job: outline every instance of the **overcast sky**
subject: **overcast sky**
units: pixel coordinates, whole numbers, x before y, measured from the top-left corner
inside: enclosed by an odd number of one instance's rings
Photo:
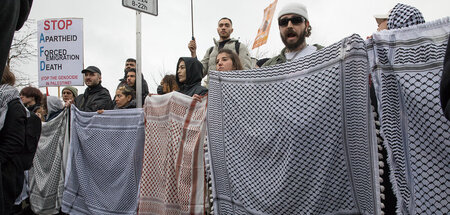
[[[136,14],[134,10],[122,6],[121,0],[35,0],[29,17],[37,21],[50,18],[84,18],[84,67],[94,65],[100,68],[102,72],[103,84],[113,96],[119,79],[123,77],[123,71],[125,60],[130,57],[136,58]],[[174,74],[178,57],[191,55],[187,47],[191,34],[190,0],[164,0],[158,2],[159,16],[142,14],[142,66],[144,76],[149,84],[150,93],[156,93],[156,86],[155,82],[159,83],[161,79],[161,74]],[[386,13],[399,2],[390,0],[341,0],[337,1],[325,0],[304,0],[298,1],[307,6],[312,32],[311,37],[307,38],[307,43],[312,44],[316,43],[326,46],[338,41],[347,36],[356,33],[364,38],[376,31],[377,25],[372,15]],[[263,17],[264,8],[271,4],[273,0],[194,0],[194,32],[198,46],[197,51],[198,57],[202,59],[207,49],[213,45],[213,37],[218,38],[216,29],[218,20],[222,17],[232,18],[234,31],[231,37],[238,38],[243,43],[251,47]],[[277,55],[284,46],[280,38],[276,18],[281,8],[288,3],[295,0],[278,0],[278,1],[267,44],[250,52],[253,57],[271,57]],[[423,14],[427,22],[449,16],[450,1],[446,0],[417,1],[406,0],[401,2],[417,7]],[[21,72],[29,74],[31,80],[37,82],[38,66],[37,58],[29,63],[20,67]],[[49,89],[50,95],[57,95],[56,86]],[[85,86],[79,86],[79,93],[83,93]],[[40,89],[45,93],[45,87]]]

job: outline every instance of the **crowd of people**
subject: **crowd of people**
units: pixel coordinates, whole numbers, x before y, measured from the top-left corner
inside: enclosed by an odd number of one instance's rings
[[[137,108],[136,59],[130,58],[125,61],[124,77],[120,79],[113,98],[108,90],[102,86],[102,72],[97,66],[89,66],[81,71],[87,88],[80,95],[75,87],[67,86],[62,89],[62,100],[54,96],[43,95],[39,89],[34,87],[25,87],[19,93],[15,86],[15,76],[6,66],[1,74],[0,97],[0,159],[1,163],[0,198],[0,214],[12,214],[15,200],[22,190],[24,176],[23,171],[27,170],[20,160],[26,140],[26,130],[29,113],[34,113],[43,122],[51,121],[67,107],[74,105],[81,111],[102,113],[104,110]],[[217,32],[220,40],[214,40],[214,45],[208,49],[201,61],[197,57],[197,47],[195,39],[191,40],[188,45],[191,57],[179,57],[175,75],[166,75],[161,81],[156,93],[160,95],[176,91],[192,97],[200,102],[208,92],[208,71],[212,70],[223,71],[251,69],[257,67],[265,67],[288,62],[305,56],[324,48],[318,44],[310,45],[305,40],[311,35],[312,29],[307,10],[305,6],[299,3],[292,3],[283,7],[278,14],[277,20],[281,39],[285,46],[276,57],[262,59],[252,63],[248,48],[237,40],[231,37],[233,30],[232,20],[226,17],[222,18],[218,21]],[[375,16],[379,31],[396,29],[424,23],[424,18],[418,9],[404,4],[398,4],[387,14]],[[450,90],[449,51],[447,47],[446,62],[441,87],[442,107],[446,117],[450,120],[450,100],[448,95]],[[146,97],[154,95],[149,93],[148,84],[141,74],[142,86],[142,104]],[[17,15],[11,29],[19,29],[28,13]],[[28,12],[32,1],[19,1],[30,3],[15,6],[28,8]],[[2,4],[9,4],[2,1],[0,5],[0,19],[4,14]],[[3,33],[1,33],[1,52],[5,50],[4,46]],[[3,19],[1,19],[0,28],[4,30]],[[36,130],[40,130],[41,125],[37,125]],[[11,44],[11,35],[7,38]],[[389,180],[386,173],[384,179]],[[202,86],[203,78],[206,82]],[[371,99],[376,102],[376,97]]]

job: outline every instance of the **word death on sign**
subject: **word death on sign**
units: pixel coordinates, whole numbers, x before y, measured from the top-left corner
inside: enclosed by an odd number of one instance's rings
[[[41,61],[40,66],[40,71],[48,70],[46,71],[53,70],[62,70],[63,68],[62,64],[47,64],[43,61]]]

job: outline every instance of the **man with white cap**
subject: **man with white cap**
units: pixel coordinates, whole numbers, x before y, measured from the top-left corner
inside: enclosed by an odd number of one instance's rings
[[[388,29],[387,26],[389,15],[390,14],[380,14],[378,15],[374,15],[374,19],[375,18],[378,25],[377,31],[385,30]]]
[[[278,17],[278,21],[281,38],[286,47],[281,51],[280,55],[274,57],[269,60],[263,64],[263,67],[287,62],[301,57],[312,53],[323,47],[315,44],[311,46],[307,44],[305,38],[311,36],[311,28],[306,7],[300,3],[290,3],[283,7],[279,13]]]

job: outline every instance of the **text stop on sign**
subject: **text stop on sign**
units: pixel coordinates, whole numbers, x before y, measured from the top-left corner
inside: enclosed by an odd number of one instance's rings
[[[44,23],[44,30],[67,30],[72,24],[72,20],[68,19],[64,20],[62,19],[60,20],[45,20]]]

